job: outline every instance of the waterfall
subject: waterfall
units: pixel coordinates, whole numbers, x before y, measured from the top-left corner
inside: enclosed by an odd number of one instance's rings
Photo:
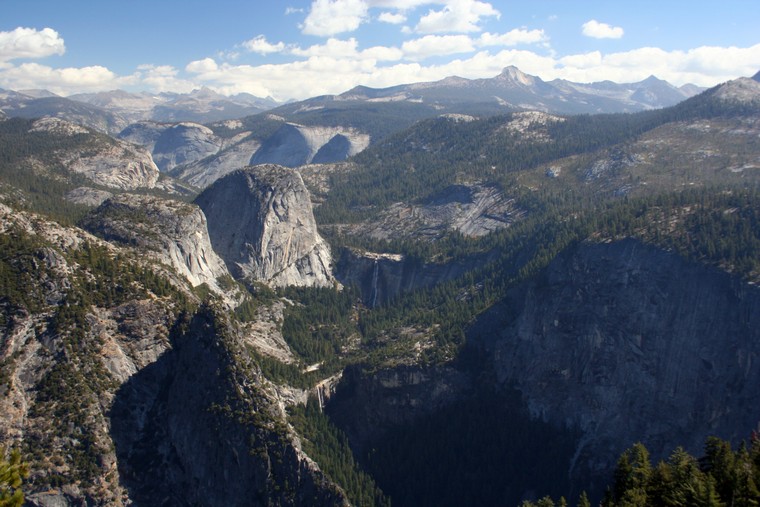
[[[319,405],[319,408],[320,412],[323,412],[324,404],[324,398],[322,390],[323,388],[321,384],[317,384],[317,393]]]
[[[377,289],[377,285],[379,270],[379,264],[377,259],[375,259],[373,272],[371,289],[370,296],[370,307],[373,308],[376,306],[377,295],[378,291]]]

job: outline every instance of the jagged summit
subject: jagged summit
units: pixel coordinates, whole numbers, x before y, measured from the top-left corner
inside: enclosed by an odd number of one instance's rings
[[[760,82],[760,71],[759,71],[751,78],[754,80]]]

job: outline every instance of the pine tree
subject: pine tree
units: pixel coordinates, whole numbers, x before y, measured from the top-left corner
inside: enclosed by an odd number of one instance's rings
[[[28,475],[28,468],[26,464],[21,461],[21,456],[19,451],[13,450],[7,460],[3,457],[6,455],[4,450],[0,448],[0,507],[20,507],[24,502],[24,496],[21,488],[23,481]]]

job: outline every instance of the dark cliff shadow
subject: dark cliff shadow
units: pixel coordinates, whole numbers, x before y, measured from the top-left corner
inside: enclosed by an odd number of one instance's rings
[[[111,436],[114,443],[121,483],[136,506],[171,505],[185,504],[170,491],[168,475],[173,467],[181,467],[172,447],[168,433],[166,414],[170,383],[176,361],[174,350],[168,350],[158,360],[139,371],[120,387],[116,394],[109,416],[111,421]]]

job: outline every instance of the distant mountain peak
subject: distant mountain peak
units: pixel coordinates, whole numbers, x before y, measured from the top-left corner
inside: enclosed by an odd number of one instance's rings
[[[759,71],[751,78],[754,80],[760,82],[760,71]]]
[[[654,84],[665,83],[670,84],[667,81],[660,79],[654,75],[650,75],[645,79],[640,82],[642,84]]]
[[[24,90],[19,90],[19,93],[26,95],[33,98],[40,98],[59,97],[59,95],[44,89],[26,89]]]
[[[509,66],[504,68],[500,74],[496,77],[497,79],[510,81],[517,84],[528,86],[535,84],[537,77],[526,74],[516,67],[514,66]]]

